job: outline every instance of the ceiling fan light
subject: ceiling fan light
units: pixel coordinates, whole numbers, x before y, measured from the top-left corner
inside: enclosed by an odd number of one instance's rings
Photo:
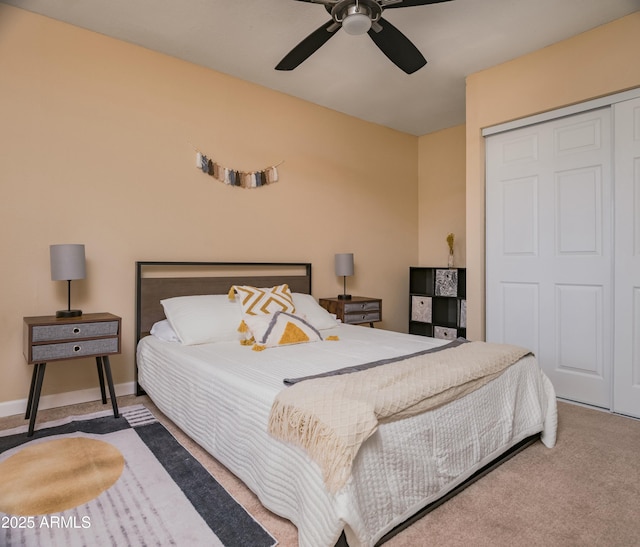
[[[370,28],[372,23],[370,17],[362,13],[352,13],[346,17],[342,23],[342,27],[349,35],[361,35],[367,33]]]

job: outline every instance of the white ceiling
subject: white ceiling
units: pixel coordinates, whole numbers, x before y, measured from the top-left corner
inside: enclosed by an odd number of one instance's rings
[[[428,65],[409,76],[390,62],[367,36],[350,36],[342,30],[295,70],[288,72],[274,70],[275,65],[300,41],[330,18],[323,5],[291,0],[0,0],[6,3],[201,65],[369,121],[417,136],[465,122],[465,76],[538,49],[639,10],[640,0],[455,0],[438,4],[386,10],[383,16],[406,35],[428,59]]]

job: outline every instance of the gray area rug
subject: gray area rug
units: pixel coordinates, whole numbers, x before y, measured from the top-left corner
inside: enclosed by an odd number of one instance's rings
[[[108,410],[89,416],[73,417],[39,426],[32,438],[26,437],[26,427],[0,432],[0,546],[94,546],[193,545],[270,547],[278,543],[141,404],[122,409],[121,417],[116,420]]]

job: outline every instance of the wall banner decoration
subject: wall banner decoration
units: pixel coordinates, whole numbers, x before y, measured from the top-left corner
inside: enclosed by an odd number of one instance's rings
[[[247,172],[225,167],[214,161],[197,150],[196,159],[196,167],[217,180],[225,184],[248,189],[262,187],[277,182],[279,179],[277,167],[282,163],[256,171]]]

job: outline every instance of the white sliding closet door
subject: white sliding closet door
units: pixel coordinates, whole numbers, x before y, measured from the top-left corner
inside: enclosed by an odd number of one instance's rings
[[[521,345],[530,348],[551,380],[559,397],[610,408],[613,325],[613,254],[611,109],[606,108],[570,116],[490,136],[486,140],[487,165],[486,206],[486,340]]]
[[[615,209],[616,213],[615,230],[616,237],[615,256],[615,326],[614,411],[621,413],[640,417],[640,98],[615,104],[614,108],[616,153],[615,186]]]

